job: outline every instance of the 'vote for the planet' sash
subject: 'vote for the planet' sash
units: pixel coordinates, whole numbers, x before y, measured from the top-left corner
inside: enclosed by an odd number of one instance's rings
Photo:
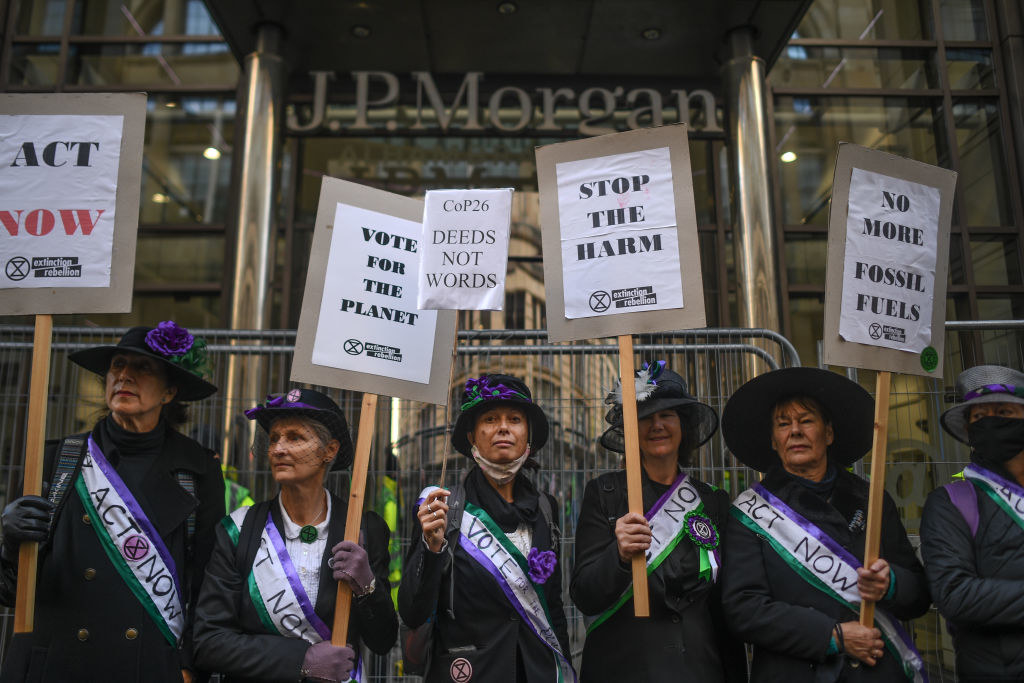
[[[153,620],[162,634],[172,646],[177,646],[184,627],[183,601],[176,567],[169,550],[135,498],[90,436],[88,440],[88,449],[83,458],[80,477],[76,479],[75,488],[105,552],[119,574]]]
[[[1024,528],[1024,489],[1017,483],[1010,481],[991,471],[972,463],[966,467],[963,473],[964,478],[970,481],[979,489],[986,494],[1022,528]]]
[[[861,599],[857,586],[858,578],[857,570],[863,564],[837,542],[761,485],[757,484],[739,496],[733,503],[732,514],[750,530],[767,541],[786,563],[809,584],[854,612],[859,611]],[[876,608],[875,620],[888,650],[900,661],[907,677],[916,683],[925,683],[927,679],[922,660],[911,639],[898,621]]]
[[[704,515],[704,505],[696,488],[688,481],[686,473],[681,473],[668,491],[660,497],[646,514],[652,533],[651,545],[646,553],[647,571],[648,576],[657,569],[685,537],[689,536],[697,547],[699,558],[699,575],[710,583],[716,582],[721,562],[718,548],[719,534],[711,519]],[[631,584],[614,604],[595,619],[587,629],[589,633],[605,622],[623,606],[633,595],[633,588]]]
[[[501,589],[532,632],[552,651],[557,670],[557,682],[576,681],[576,674],[563,652],[551,626],[550,614],[543,591],[529,579],[529,567],[527,559],[484,510],[467,501],[462,515],[459,542],[464,551],[494,577]]]

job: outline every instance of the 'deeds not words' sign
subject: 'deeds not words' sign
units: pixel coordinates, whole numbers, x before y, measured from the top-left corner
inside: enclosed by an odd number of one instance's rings
[[[422,309],[500,310],[503,306],[510,226],[512,189],[488,189],[484,190],[435,190],[426,192],[423,227],[419,250],[421,254],[417,306]]]
[[[84,287],[110,287],[118,174],[124,117],[120,115],[31,115],[9,114],[0,116],[0,240],[4,270],[0,276],[0,288],[18,289]]]
[[[430,382],[437,315],[435,311],[418,310],[416,306],[421,223],[345,203],[337,203],[312,356],[313,364],[421,383]]]
[[[668,146],[559,163],[555,166],[560,224],[565,317],[570,319],[630,312],[683,307],[683,292],[679,274],[679,251],[672,172]],[[601,282],[601,288],[595,291],[594,282]]]
[[[940,192],[938,188],[860,168],[852,168],[850,186],[839,335],[848,341],[919,353],[931,344],[937,243],[939,232]]]

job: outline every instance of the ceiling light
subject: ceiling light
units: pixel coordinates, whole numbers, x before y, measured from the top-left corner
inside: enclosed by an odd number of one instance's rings
[[[354,25],[351,29],[352,35],[357,38],[364,39],[369,38],[371,34],[371,30],[368,26],[362,25]]]
[[[504,15],[509,15],[514,14],[518,9],[516,2],[506,1],[498,4],[497,9],[498,13]]]
[[[797,155],[791,151],[787,151],[780,156],[780,160],[784,163],[792,163],[797,159]]]
[[[203,156],[207,159],[212,160],[216,160],[220,158],[221,154],[220,150],[215,147],[211,146],[206,148],[203,152]]]
[[[660,39],[661,35],[661,30],[657,28],[649,28],[642,31],[641,35],[645,40],[652,41]]]
[[[153,203],[161,204],[168,203],[169,199],[165,194],[158,193],[153,194],[151,199]]]

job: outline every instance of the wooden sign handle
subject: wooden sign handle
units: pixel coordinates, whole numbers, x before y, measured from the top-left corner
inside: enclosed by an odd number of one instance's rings
[[[52,316],[48,314],[35,315],[35,324],[30,384],[23,495],[41,495],[43,458],[52,335]],[[20,543],[14,633],[28,633],[34,630],[34,611],[37,575],[38,544],[34,542]]]
[[[370,455],[378,398],[377,394],[365,393],[363,397],[351,481],[344,540],[358,543],[365,498],[365,493]],[[337,587],[336,602],[331,641],[332,645],[341,647],[347,645],[347,632],[351,608],[352,592],[347,582],[339,581]]]
[[[642,480],[639,446],[635,382],[635,372],[632,335],[618,335],[624,438],[628,504],[628,510],[643,515]],[[634,615],[638,617],[650,617],[649,604],[646,557],[642,552],[632,557],[632,564]]]
[[[863,565],[868,567],[879,557],[885,477],[891,372],[887,371],[878,371],[876,377],[876,385],[874,427],[865,548]],[[866,600],[861,601],[860,623],[865,626],[873,626],[875,602]]]
[[[445,437],[442,455],[442,465],[438,483],[439,488],[445,488],[445,481],[448,458],[452,435],[448,427],[448,417],[451,406],[446,405],[444,413],[445,417]],[[449,373],[447,397],[449,401],[451,400],[457,359],[458,337],[459,326],[458,315],[458,311],[456,311],[455,320],[455,332]]]

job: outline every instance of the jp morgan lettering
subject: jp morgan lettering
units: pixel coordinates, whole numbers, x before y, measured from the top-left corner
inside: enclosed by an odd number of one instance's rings
[[[579,92],[573,87],[524,87],[490,82],[483,72],[466,71],[454,94],[446,100],[430,72],[418,71],[410,73],[411,81],[385,71],[350,71],[354,87],[337,100],[355,103],[344,119],[327,117],[329,82],[339,80],[334,71],[311,71],[313,91],[309,109],[300,116],[295,110],[287,115],[288,132],[295,134],[377,134],[401,130],[449,132],[449,127],[462,131],[489,131],[501,133],[573,131],[582,136],[592,136],[677,122],[690,123],[691,105],[703,111],[703,122],[690,129],[721,134],[714,95],[706,89],[697,90],[609,87],[586,87]],[[410,124],[407,116],[396,116],[397,108],[403,106],[403,88],[412,111]],[[498,86],[485,95],[481,91],[481,82]],[[567,108],[574,108],[577,116],[565,116]],[[407,97],[415,91],[415,103]]]

